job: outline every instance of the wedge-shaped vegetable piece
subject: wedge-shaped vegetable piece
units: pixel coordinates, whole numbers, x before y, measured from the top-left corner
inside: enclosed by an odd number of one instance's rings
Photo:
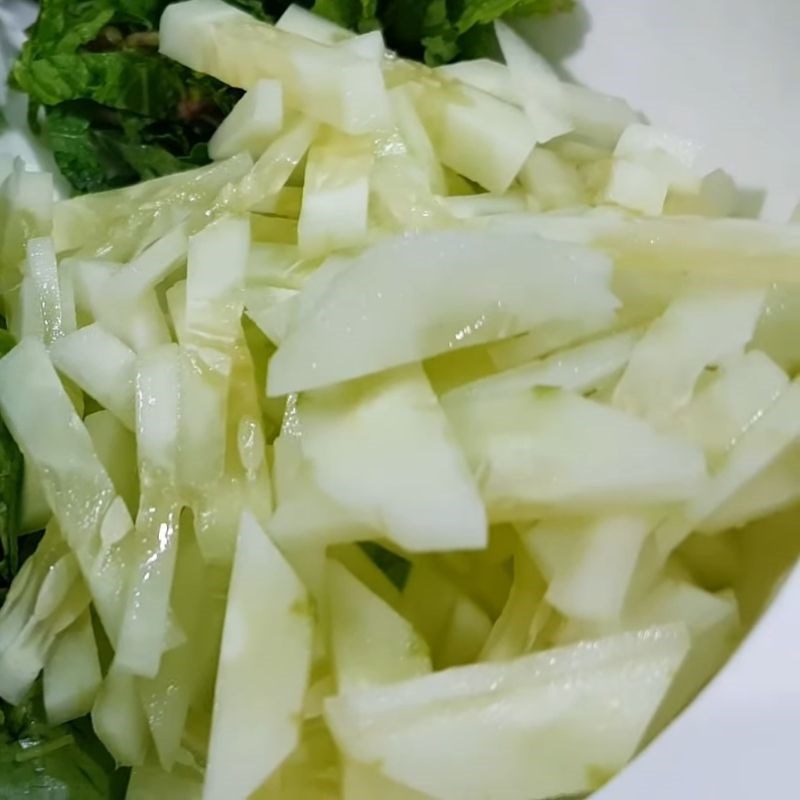
[[[522,168],[518,177],[525,191],[534,196],[541,205],[542,210],[562,209],[584,205],[587,201],[586,189],[578,171],[574,166],[554,152],[542,147],[536,147]]]
[[[546,359],[510,369],[465,385],[445,395],[442,400],[445,406],[466,400],[475,394],[515,392],[540,387],[562,388],[579,393],[584,393],[596,388],[604,381],[624,369],[639,337],[640,331],[636,330],[612,335],[571,349],[558,352]]]
[[[635,349],[627,368],[614,393],[613,402],[618,408],[638,415],[656,424],[662,424],[689,402],[698,379],[705,368],[718,365],[727,359],[741,354],[753,335],[764,305],[764,294],[761,290],[715,289],[689,293],[675,300],[661,317],[652,324]]]
[[[688,651],[688,636],[683,626],[666,626],[527,656],[505,664],[483,664],[453,669],[387,687],[367,689],[330,699],[326,705],[326,716],[342,752],[365,763],[379,763],[385,775],[436,797],[456,797],[466,800],[490,797],[494,800],[529,800],[581,793],[594,789],[593,773],[614,774],[633,756],[650,721]]]
[[[248,154],[240,154],[234,158],[191,171],[181,172],[121,189],[77,197],[57,203],[54,209],[53,232],[57,252],[74,251],[84,257],[98,256],[125,263],[135,257],[143,248],[159,239],[184,220],[190,233],[207,223],[207,212],[214,199],[225,185],[243,177],[254,165]]]
[[[51,357],[56,368],[89,395],[110,411],[131,431],[135,427],[134,398],[134,385],[136,354],[125,344],[98,324],[94,323],[58,340],[51,348]]]
[[[298,223],[298,242],[301,254],[305,256],[323,255],[333,250],[362,244],[367,234],[369,189],[369,178],[373,160],[371,144],[367,138],[359,139],[332,134],[325,139],[314,143],[308,153],[301,211]]]
[[[330,259],[307,283],[299,299],[297,314],[270,365],[268,391],[275,396],[336,383],[433,356],[443,352],[513,336],[547,322],[613,312],[618,304],[608,287],[610,264],[604,257],[584,249],[549,243],[534,236],[462,231],[393,238],[377,244],[352,260]]]
[[[382,531],[403,548],[414,551],[473,549],[485,546],[487,534],[485,512],[475,483],[429,383],[420,366],[412,366],[357,383],[304,395],[297,402],[303,452],[313,468],[318,485],[338,503],[374,530]]]
[[[137,466],[136,439],[132,432],[125,428],[110,411],[104,410],[87,415],[84,421],[99,459],[107,471],[117,491],[134,517],[139,503],[139,484]]]
[[[418,100],[418,109],[434,147],[437,156],[441,163],[491,192],[501,193],[507,191],[534,148],[537,138],[535,128],[519,108],[465,84],[439,85],[431,84],[422,91]]]
[[[207,800],[244,800],[271,775],[294,749],[299,740],[299,722],[310,666],[312,638],[312,623],[308,597],[301,583],[253,517],[246,511],[242,518],[228,601],[216,687],[208,766],[203,797]]]
[[[120,766],[140,766],[145,762],[149,741],[149,734],[146,718],[142,709],[135,676],[112,665],[106,675],[92,711],[92,725],[98,737]]]
[[[371,685],[383,685],[426,674],[432,671],[427,645],[411,624],[366,587],[342,565],[330,560],[327,567],[327,585],[330,610],[332,655],[339,693],[345,692]]]
[[[51,650],[44,668],[43,692],[45,709],[49,723],[56,725],[84,716],[90,712],[102,681],[102,674],[90,612],[88,607],[72,625],[60,634]]]
[[[270,80],[258,80],[238,103],[216,131],[209,142],[209,154],[213,160],[225,159],[236,155],[241,152],[247,152],[255,159],[261,156],[269,144],[280,131],[283,126],[283,92],[281,82]]]
[[[543,143],[570,132],[573,128],[572,121],[562,109],[564,103],[561,84],[549,65],[512,29],[504,23],[496,22],[495,29],[503,56],[508,68],[512,86],[519,103],[523,106],[535,132],[535,141]]]
[[[731,654],[741,635],[736,598],[728,592],[712,594],[682,580],[664,578],[649,593],[632,604],[619,620],[596,623],[571,620],[560,632],[558,641],[566,643],[606,636],[656,625],[682,624],[687,627],[691,636],[691,648],[650,728],[650,734],[656,734],[673,719],[719,669]]]
[[[690,502],[682,509],[663,522],[656,531],[656,537],[662,558],[666,558],[693,530],[703,527],[705,522],[740,490],[778,460],[800,438],[800,384],[796,381],[788,386],[771,405],[766,408],[757,421],[743,433],[715,473],[705,482],[699,485]]]
[[[274,287],[268,287],[260,289],[250,289],[245,292],[245,310],[247,315],[272,342],[277,345],[283,340],[290,324],[294,308],[293,301],[298,294],[297,290]]]
[[[127,573],[127,561],[119,545],[132,528],[132,521],[107,472],[98,458],[87,430],[78,416],[55,371],[42,344],[34,339],[25,339],[0,362],[0,407],[5,421],[28,461],[40,476],[47,500],[68,544],[74,553],[109,638],[115,642],[122,610],[120,589]]]
[[[670,423],[670,429],[682,434],[702,447],[711,466],[716,467],[730,449],[751,425],[755,424],[764,412],[788,386],[789,380],[785,372],[761,351],[751,351],[740,357],[729,360],[720,366],[715,376]]]
[[[492,95],[514,105],[519,102],[512,82],[508,66],[494,60],[484,58],[457,62],[444,65],[435,69],[436,74],[448,77]]]
[[[546,598],[551,605],[566,616],[580,619],[597,620],[619,619],[623,611],[647,535],[653,530],[658,518],[651,514],[622,514],[586,520],[568,520],[540,523],[526,537],[526,542],[532,553],[538,556],[541,541],[543,566],[547,569],[549,580]],[[562,537],[563,541],[557,549],[552,548],[552,537]]]
[[[139,469],[142,498],[130,544],[137,558],[129,571],[125,610],[116,647],[115,667],[135,675],[150,678],[157,674],[162,654],[166,646],[171,592],[179,531],[180,504],[176,495],[175,480],[177,454],[176,429],[179,423],[179,377],[180,353],[177,345],[168,345],[152,352],[140,360],[136,377],[136,422]]]
[[[259,79],[269,78],[281,81],[288,106],[350,134],[360,134],[388,127],[390,113],[380,62],[362,58],[339,47],[330,47],[262,22],[217,0],[189,0],[168,6],[160,22],[160,52],[191,68],[209,74],[233,86],[249,90]]]
[[[608,179],[602,192],[602,201],[620,206],[625,209],[656,217],[662,213],[669,189],[669,181],[662,175],[652,169],[648,165],[617,157],[610,165]]]
[[[611,408],[564,391],[543,389],[502,394],[484,394],[448,407],[448,413],[479,482],[492,521],[527,520],[548,512],[576,514],[679,501],[691,497],[706,474],[702,451],[676,438],[659,434],[643,422]]]

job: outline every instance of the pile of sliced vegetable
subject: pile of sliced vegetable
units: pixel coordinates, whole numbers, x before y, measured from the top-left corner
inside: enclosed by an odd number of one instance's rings
[[[357,36],[294,5],[272,26],[218,0],[191,0],[167,7],[159,29],[162,54],[246,93],[208,144],[214,164],[111,192],[54,202],[51,177],[2,158],[0,288],[14,347],[0,361],[0,412],[25,460],[22,531],[47,531],[14,580],[0,614],[0,699],[21,704],[42,681],[42,705],[53,726],[90,715],[94,731],[118,765],[132,767],[128,798],[419,800],[536,800],[589,793],[609,780],[687,704],[723,664],[762,605],[779,568],[764,569],[751,544],[793,531],[791,511],[800,498],[800,335],[800,227],[729,218],[738,201],[735,183],[723,172],[701,173],[694,145],[648,125],[623,101],[560,81],[509,25],[496,24],[505,64],[484,59],[433,69],[389,53],[377,29]]]

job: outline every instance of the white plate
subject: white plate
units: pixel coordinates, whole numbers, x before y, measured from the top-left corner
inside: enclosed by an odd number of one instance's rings
[[[756,195],[766,189],[765,216],[786,220],[800,193],[800,110],[795,87],[800,77],[800,14],[796,0],[590,0],[583,0],[582,11],[571,18],[538,25],[532,35],[540,50],[560,64],[564,71],[590,86],[623,96],[647,113],[653,122],[707,144],[713,166],[725,166]],[[694,704],[640,757],[596,797],[600,800],[753,800],[800,796],[796,766],[800,713],[800,576],[798,568],[739,653]],[[34,154],[19,135],[7,132],[0,137],[0,152],[14,151],[29,158]],[[19,6],[21,0],[1,0],[0,14]]]

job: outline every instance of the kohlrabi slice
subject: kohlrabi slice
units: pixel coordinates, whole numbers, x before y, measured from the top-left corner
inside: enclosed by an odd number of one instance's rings
[[[609,289],[610,264],[604,257],[585,249],[547,242],[530,235],[499,235],[474,231],[429,234],[387,239],[349,261],[331,260],[314,275],[299,296],[298,311],[270,365],[268,390],[272,396],[325,386],[433,356],[443,352],[509,337],[550,321],[612,312],[618,304]]]
[[[245,512],[242,518],[228,599],[214,702],[214,710],[203,800],[246,800],[287,758],[299,740],[299,717],[308,680],[312,643],[312,618],[307,593],[297,577],[253,517]]]

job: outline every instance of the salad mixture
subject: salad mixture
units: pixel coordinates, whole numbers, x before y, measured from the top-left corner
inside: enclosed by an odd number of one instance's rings
[[[737,186],[722,170],[704,174],[695,144],[649,125],[625,102],[561,80],[500,14],[558,10],[561,2],[325,2],[306,8],[240,0],[46,2],[11,77],[31,98],[31,117],[75,190],[112,189],[54,202],[53,176],[0,153],[0,284],[6,328],[0,334],[0,584],[0,798],[272,800],[534,800],[587,795],[610,780],[692,700],[730,655],[799,551],[796,527],[800,485],[800,227],[736,218]],[[442,64],[489,48],[500,55]]]

